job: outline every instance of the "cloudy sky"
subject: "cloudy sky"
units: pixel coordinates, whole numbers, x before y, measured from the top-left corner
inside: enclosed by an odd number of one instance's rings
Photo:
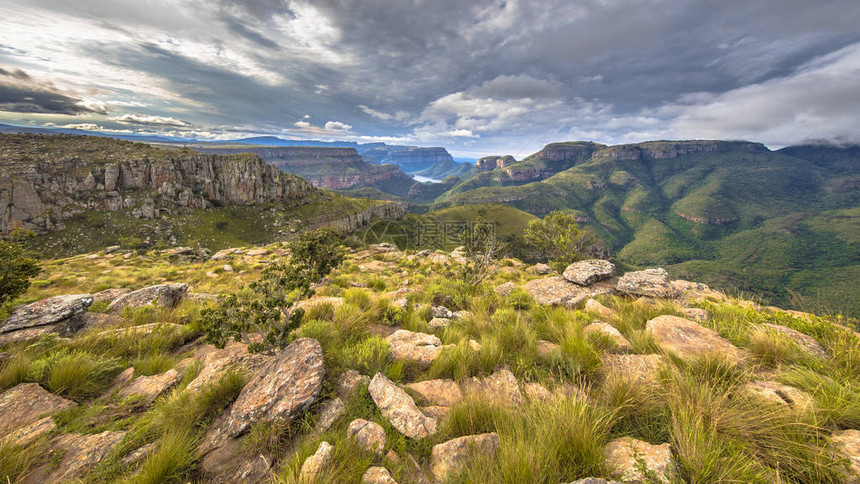
[[[311,2],[280,0],[0,0],[0,123],[53,126],[226,139],[266,133],[283,137],[444,146],[458,155],[510,154],[523,156],[552,141],[583,140],[616,143],[661,139],[715,138],[756,140],[774,147],[814,140],[860,143],[860,7],[855,0],[523,0],[489,1],[449,0],[319,0]]]

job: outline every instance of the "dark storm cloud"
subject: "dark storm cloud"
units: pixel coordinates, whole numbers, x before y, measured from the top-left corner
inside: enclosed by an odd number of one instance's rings
[[[49,83],[36,81],[27,73],[20,69],[7,69],[0,67],[0,111],[23,113],[76,115],[83,114],[104,114],[107,110],[102,106],[88,105],[81,99],[68,94],[61,91]]]

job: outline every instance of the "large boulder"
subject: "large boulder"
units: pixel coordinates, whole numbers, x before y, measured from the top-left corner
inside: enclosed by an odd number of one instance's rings
[[[500,444],[498,435],[494,433],[482,434],[459,437],[434,446],[431,453],[430,466],[434,482],[444,482],[450,476],[463,470],[472,455],[479,455],[492,458],[498,450]]]
[[[790,386],[774,381],[763,380],[750,382],[746,384],[742,387],[742,391],[748,395],[756,399],[767,403],[789,407],[794,409],[803,410],[811,409],[814,405],[814,400],[812,396],[794,387]]]
[[[506,368],[503,368],[488,376],[482,377],[473,377],[463,382],[463,390],[465,394],[502,404],[511,404],[518,405],[524,402],[521,390],[518,381],[511,371]]]
[[[14,333],[22,330],[37,329],[31,333],[56,332],[67,335],[74,333],[84,325],[83,317],[94,300],[90,294],[77,294],[55,296],[20,307],[13,311],[9,318],[0,327],[0,334]]]
[[[615,275],[615,265],[608,261],[597,259],[590,259],[576,262],[568,266],[563,273],[564,279],[583,286],[588,286],[598,281],[608,279]]]
[[[176,306],[181,300],[185,298],[188,292],[188,284],[182,283],[174,283],[172,284],[162,284],[146,287],[123,295],[114,300],[108,307],[108,312],[116,312],[128,307],[139,307],[147,305],[157,305],[170,308]]]
[[[237,436],[247,431],[252,424],[263,419],[267,420],[280,419],[291,421],[307,409],[316,399],[322,387],[324,375],[323,355],[321,346],[315,339],[301,337],[283,350],[268,364],[260,369],[255,377],[245,386],[232,406],[226,424],[226,431],[233,436]]]
[[[604,453],[607,465],[612,471],[612,477],[619,479],[623,482],[650,482],[655,481],[669,483],[674,470],[674,463],[670,444],[653,445],[646,442],[628,437],[622,437],[609,442],[604,448]]]
[[[618,329],[602,321],[596,321],[583,328],[583,334],[587,337],[605,337],[612,341],[614,345],[613,352],[628,352],[632,350],[632,345],[623,335]]]
[[[668,272],[664,269],[660,268],[653,268],[640,271],[627,272],[619,279],[616,287],[617,291],[631,295],[662,298],[669,298],[678,295],[678,290],[670,284]]]
[[[384,429],[377,423],[363,419],[355,419],[349,425],[347,431],[347,435],[355,440],[358,445],[368,451],[373,452],[380,456],[383,454],[386,444],[386,435]]]
[[[766,323],[762,325],[770,331],[776,332],[786,337],[794,342],[798,347],[809,355],[816,358],[823,359],[828,359],[829,355],[817,341],[812,337],[791,328],[785,326]]]
[[[419,409],[412,398],[405,391],[398,387],[390,380],[378,372],[371,381],[368,389],[372,398],[384,417],[389,420],[393,427],[405,436],[415,439],[425,438],[436,433],[437,427],[436,419],[424,415]]]
[[[661,315],[647,322],[646,329],[652,336],[657,345],[666,352],[672,353],[683,359],[695,359],[707,355],[720,355],[732,362],[739,362],[747,357],[747,352],[738,348],[720,336],[717,332],[680,317],[668,315]]]
[[[0,435],[5,435],[15,429],[31,425],[40,420],[43,415],[54,413],[77,405],[76,403],[48,392],[35,383],[24,383],[16,386],[0,394]]]
[[[430,405],[449,407],[454,405],[463,400],[463,394],[459,386],[454,380],[446,379],[437,379],[435,380],[428,380],[407,384],[405,387],[417,394]]]
[[[593,297],[604,294],[611,294],[615,291],[610,281],[602,281],[595,283],[588,287],[581,286],[570,282],[560,276],[549,277],[531,280],[524,285],[524,289],[533,297],[538,304],[560,306],[573,308]]]
[[[395,360],[410,361],[416,362],[422,365],[429,366],[439,355],[443,348],[441,340],[436,336],[424,333],[417,333],[402,329],[399,329],[386,338],[389,343],[391,353],[391,357]]]

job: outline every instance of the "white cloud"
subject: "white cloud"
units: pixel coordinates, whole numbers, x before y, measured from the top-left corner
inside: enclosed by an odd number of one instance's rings
[[[307,128],[311,127],[311,123],[310,123],[306,121],[297,121],[299,122],[295,122],[294,125],[295,126],[299,128]]]
[[[474,138],[478,138],[479,136],[466,129],[456,129],[458,130],[453,130],[446,133],[448,136],[455,137]]]
[[[124,124],[150,126],[183,127],[188,127],[192,125],[187,122],[170,117],[158,116],[134,113],[127,113],[116,117],[112,117],[111,120]]]
[[[337,121],[327,121],[324,126],[325,129],[331,131],[348,131],[352,129],[351,125]]]

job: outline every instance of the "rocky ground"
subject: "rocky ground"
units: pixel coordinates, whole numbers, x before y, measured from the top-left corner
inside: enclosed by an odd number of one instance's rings
[[[618,274],[610,261],[582,261],[555,275],[546,265],[527,266],[516,260],[506,259],[488,283],[472,288],[446,275],[464,261],[460,251],[405,253],[385,244],[354,253],[302,303],[307,314],[286,348],[253,355],[238,341],[219,349],[202,342],[199,312],[254,278],[270,263],[288,255],[280,246],[228,249],[212,255],[181,248],[146,255],[111,249],[48,263],[42,277],[0,326],[0,475],[9,482],[505,482],[860,482],[860,342],[854,321],[759,306],[693,282],[673,280],[660,268]]]

